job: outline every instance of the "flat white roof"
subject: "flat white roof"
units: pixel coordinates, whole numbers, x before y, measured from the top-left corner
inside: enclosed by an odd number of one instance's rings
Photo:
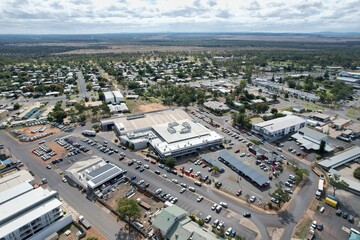
[[[185,140],[203,136],[208,135],[211,131],[205,127],[198,123],[194,123],[193,121],[189,120],[184,120],[175,122],[177,125],[172,127],[173,131],[172,133],[168,131],[169,125],[167,124],[160,124],[153,126],[153,128],[167,143],[171,143]],[[185,123],[188,124],[190,127],[188,131],[183,133],[181,131],[183,128],[185,131],[186,127],[182,125]]]
[[[127,132],[132,131],[137,131],[146,129],[150,129],[153,126],[159,124],[166,123],[183,120],[187,119],[191,120],[191,117],[184,111],[180,109],[164,109],[166,110],[161,110],[140,114],[122,116],[117,118],[107,119],[101,120],[101,124],[121,124],[125,128],[121,131]],[[137,119],[136,116],[140,116]]]
[[[0,192],[0,205],[16,197],[33,189],[33,186],[27,182],[24,182],[15,186]]]
[[[13,187],[24,182],[33,181],[34,179],[29,172],[25,170],[21,170],[21,171],[14,172],[2,178],[0,178],[0,192],[1,192],[8,189]]]
[[[36,205],[47,198],[51,197],[51,195],[55,196],[56,192],[57,191],[49,191],[48,189],[44,189],[40,187],[38,188],[33,190],[25,193],[15,198],[0,205],[0,226],[10,219],[15,218],[20,214],[27,209],[29,209],[32,207],[36,207]]]
[[[287,128],[307,122],[302,118],[297,116],[291,115],[286,115],[288,116],[278,118],[263,122],[255,124],[255,126],[262,128],[263,128],[269,132],[274,132]]]
[[[28,211],[24,214],[19,215],[14,219],[7,223],[3,225],[1,225],[0,238],[5,236],[12,232],[13,232],[26,224],[36,219],[57,208],[61,206],[63,204],[56,198],[54,198],[49,201],[38,206]]]

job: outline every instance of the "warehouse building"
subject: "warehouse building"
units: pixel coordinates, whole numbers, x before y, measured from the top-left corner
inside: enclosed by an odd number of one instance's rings
[[[124,102],[124,97],[120,91],[106,91],[108,92],[104,92],[105,100],[106,103],[111,104],[118,104],[122,102]]]
[[[259,123],[253,125],[252,130],[255,133],[260,135],[266,140],[273,141],[281,138],[292,132],[296,132],[301,128],[305,127],[306,123],[306,121],[302,118],[297,116],[291,115],[287,115],[289,116],[282,117]]]
[[[29,182],[23,182],[0,192],[0,239],[4,240],[23,239],[28,239],[33,240],[40,239],[44,239],[68,225],[73,221],[71,215],[64,215],[61,202],[58,198],[57,192],[39,187],[35,189]]]
[[[298,132],[291,136],[299,143],[300,147],[301,146],[308,150],[316,150],[316,151],[320,149],[321,142],[324,141],[325,143],[325,150],[326,152],[330,152],[334,150],[334,149],[331,145],[327,143],[327,140],[328,136],[315,130],[306,127],[298,130]]]
[[[101,158],[95,156],[91,159],[85,161],[81,161],[77,162],[70,167],[66,171],[66,176],[79,186],[88,191],[88,193],[93,193],[97,195],[101,195],[108,192],[112,188],[116,186],[123,181],[123,177],[127,170],[124,170],[111,163],[107,163]]]

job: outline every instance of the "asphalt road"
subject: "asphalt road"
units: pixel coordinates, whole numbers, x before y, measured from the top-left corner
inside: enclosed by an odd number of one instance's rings
[[[81,97],[85,97],[87,96],[87,92],[85,80],[81,71],[76,72],[79,86],[79,96]]]

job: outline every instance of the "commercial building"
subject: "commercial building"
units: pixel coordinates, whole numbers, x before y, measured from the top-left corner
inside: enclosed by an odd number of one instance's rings
[[[329,170],[333,168],[336,168],[349,162],[358,159],[360,159],[360,148],[359,146],[355,146],[340,153],[332,157],[326,159],[318,163],[318,165],[327,170]]]
[[[155,237],[159,239],[178,240],[182,239],[203,240],[209,240],[222,239],[213,233],[209,230],[205,228],[200,227],[197,223],[191,220],[186,211],[176,205],[172,205],[165,208],[161,210],[155,218],[152,224],[152,226],[156,229],[155,233]]]
[[[84,189],[88,190],[89,193],[93,193],[97,195],[101,195],[108,192],[112,188],[116,186],[123,181],[123,175],[127,172],[124,170],[111,163],[107,163],[101,158],[95,156],[91,159],[84,161],[78,161],[65,171],[65,175],[75,183]]]
[[[131,146],[136,150],[151,146],[154,150],[161,158],[172,157],[177,157],[197,152],[202,149],[221,144],[223,137],[215,132],[208,129],[199,123],[195,121],[185,112],[179,109],[168,109],[166,110],[156,111],[148,113],[124,116],[117,118],[102,120],[101,123],[104,129],[115,129],[120,136],[120,141],[125,144]]]
[[[319,113],[317,113],[313,115],[312,114],[311,118],[316,121],[319,121],[325,123],[330,121],[330,116],[325,114]]]
[[[27,182],[31,183],[34,179],[28,171],[22,170],[21,171],[17,171],[7,175],[0,178],[0,192],[4,191],[15,186],[24,182]]]
[[[68,225],[72,222],[72,217],[63,213],[61,201],[58,198],[57,192],[39,187],[35,189],[29,182],[23,182],[0,192],[0,240],[26,239],[35,240],[40,239],[44,239]]]
[[[278,139],[279,139],[290,133],[298,131],[301,128],[305,127],[306,123],[306,121],[302,118],[297,116],[291,115],[287,115],[289,116],[282,117],[259,123],[253,125],[252,130],[255,133],[260,135],[265,139],[271,141]]]
[[[334,150],[334,149],[331,145],[327,143],[327,140],[328,136],[315,130],[306,127],[299,129],[298,132],[291,136],[300,144],[300,145],[308,150],[316,150],[316,151],[320,149],[321,142],[324,141],[325,143],[325,149],[323,149],[327,152],[330,152]]]

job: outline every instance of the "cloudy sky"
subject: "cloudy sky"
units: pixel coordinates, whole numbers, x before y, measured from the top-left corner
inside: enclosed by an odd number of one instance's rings
[[[306,32],[320,32],[324,31],[343,32],[360,32],[360,0],[256,0],[119,0],[0,0],[0,34],[44,34],[109,33],[138,32]]]

